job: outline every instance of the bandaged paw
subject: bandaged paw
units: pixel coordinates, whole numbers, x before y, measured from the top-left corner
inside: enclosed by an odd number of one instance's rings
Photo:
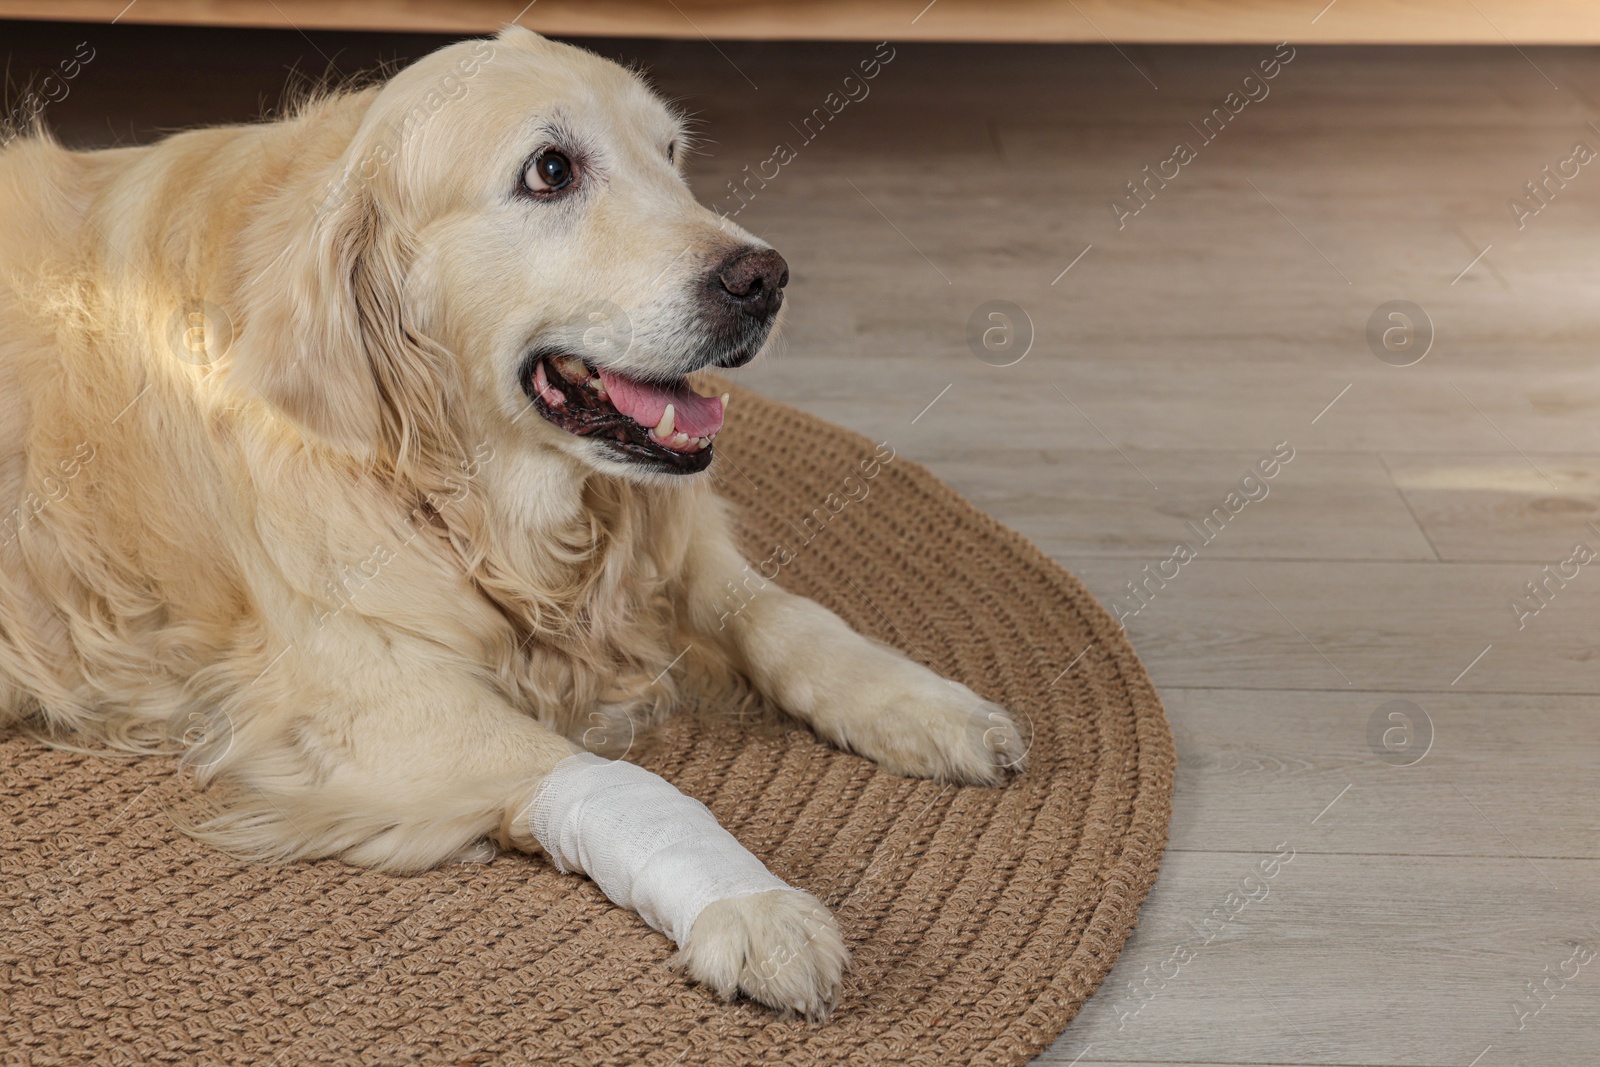
[[[722,826],[704,804],[683,794],[662,778],[635,765],[582,753],[563,759],[537,787],[528,817],[531,833],[560,871],[586,874],[614,902],[633,911],[680,946],[685,944],[701,911],[715,902],[757,893],[794,888],[772,874]]]

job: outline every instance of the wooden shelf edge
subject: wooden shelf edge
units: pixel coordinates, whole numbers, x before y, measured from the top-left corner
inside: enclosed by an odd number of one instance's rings
[[[1338,0],[1317,12],[1315,0],[1078,0],[1073,4],[1045,4],[1035,0],[918,0],[866,3],[856,0],[538,0],[520,12],[520,23],[547,34],[563,36],[634,36],[674,38],[1127,43],[1243,43],[1568,45],[1600,43],[1600,3],[1582,0]],[[518,17],[521,0],[133,0],[0,0],[0,18],[317,30],[488,33]]]

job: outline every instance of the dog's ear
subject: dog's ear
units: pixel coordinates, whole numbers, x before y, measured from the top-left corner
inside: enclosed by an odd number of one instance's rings
[[[385,457],[398,468],[410,467],[421,451],[449,441],[450,355],[412,326],[404,304],[405,267],[412,259],[409,240],[385,217],[369,188],[342,189],[318,207],[312,219],[288,226],[279,257],[251,281],[246,293],[248,317],[234,364],[235,377],[270,401],[302,429],[326,443],[365,458]]]
[[[252,275],[244,282],[245,323],[230,367],[235,381],[266,398],[302,430],[324,442],[365,457],[377,453],[381,421],[377,385],[369,368],[357,299],[358,283],[376,227],[375,209],[364,193],[357,190],[309,209],[302,203],[289,208],[286,219],[263,219],[247,232],[246,249],[276,249],[264,264],[249,264]]]

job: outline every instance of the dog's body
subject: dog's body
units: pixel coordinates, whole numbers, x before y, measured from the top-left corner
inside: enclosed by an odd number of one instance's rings
[[[693,670],[742,679],[824,736],[901,773],[993,784],[1020,759],[1017,733],[1000,708],[853,633],[829,611],[771,586],[730,616],[725,591],[745,567],[702,469],[721,418],[681,383],[682,374],[753,357],[781,303],[781,256],[693,203],[674,165],[681,125],[631,74],[577,50],[513,31],[435,52],[381,88],[321,98],[283,122],[182,133],[149,147],[74,154],[39,136],[0,151],[0,719],[146,751],[183,739],[202,778],[225,775],[243,798],[204,832],[245,855],[283,859],[330,855],[396,871],[435,866],[488,837],[503,847],[538,851],[524,817],[540,780],[581,746],[604,747],[671,709],[675,679]],[[832,1000],[844,954],[835,930],[801,921],[820,905],[794,890],[721,901],[704,911],[683,951],[692,974],[716,987],[816,1014]],[[627,309],[628,350],[571,360],[597,303]],[[665,398],[679,403],[657,427],[628,418]],[[773,955],[794,962],[769,974],[755,964]]]

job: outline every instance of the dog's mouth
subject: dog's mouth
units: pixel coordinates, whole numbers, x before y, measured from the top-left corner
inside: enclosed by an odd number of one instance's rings
[[[698,395],[684,377],[668,383],[643,381],[592,365],[571,355],[543,355],[532,360],[522,386],[541,417],[568,433],[605,443],[620,459],[672,473],[693,473],[705,470],[712,460],[714,439],[722,427],[727,398]]]

